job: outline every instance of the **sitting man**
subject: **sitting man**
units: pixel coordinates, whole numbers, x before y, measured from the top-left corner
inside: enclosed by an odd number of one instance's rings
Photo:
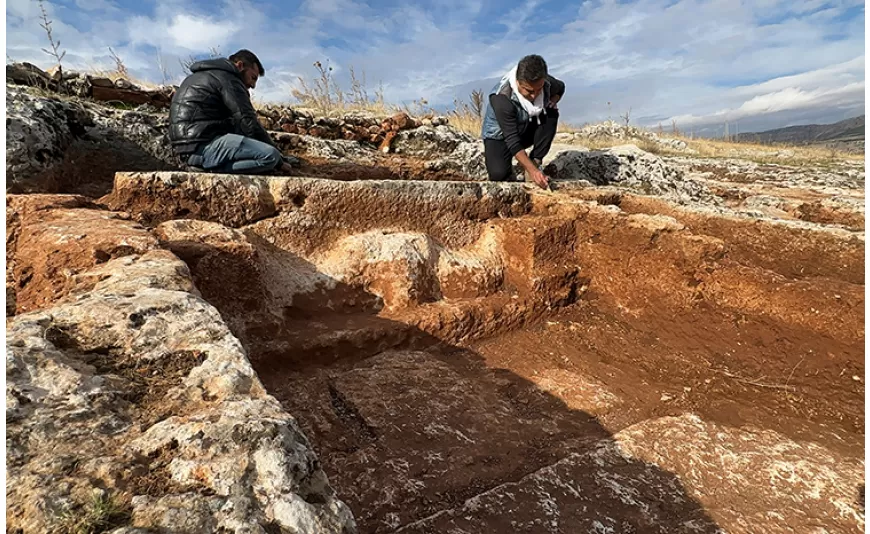
[[[547,64],[540,55],[529,55],[522,58],[514,68],[506,74],[490,93],[482,127],[486,166],[491,181],[513,181],[512,159],[516,158],[523,167],[526,181],[532,181],[543,188],[548,188],[548,180],[541,170],[542,160],[549,151],[557,130],[558,110],[556,105],[565,92],[565,84],[548,74]],[[524,150],[530,146],[534,146],[529,157]]]
[[[196,62],[189,67],[192,73],[182,83],[171,101],[169,138],[175,150],[187,164],[213,172],[252,174],[266,173],[279,169],[286,172],[290,169],[263,126],[259,122],[248,91],[256,86],[258,78],[264,74],[264,69],[258,58],[249,50],[240,50],[227,59],[221,58]]]

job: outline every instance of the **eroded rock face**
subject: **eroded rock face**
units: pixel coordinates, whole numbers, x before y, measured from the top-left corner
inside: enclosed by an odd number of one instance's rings
[[[326,273],[351,286],[361,286],[382,298],[388,307],[394,308],[434,301],[440,297],[436,274],[438,245],[426,235],[376,231],[372,233],[356,235],[344,239],[319,262]]]
[[[392,149],[395,153],[429,159],[435,159],[449,155],[462,143],[475,141],[470,135],[459,131],[445,125],[439,126],[422,126],[418,128],[399,132],[392,143]]]
[[[287,250],[309,252],[330,246],[338,238],[346,236],[351,225],[357,232],[408,225],[422,229],[449,247],[462,247],[474,242],[480,236],[476,221],[527,214],[531,208],[529,194],[517,185],[490,183],[461,184],[412,181],[364,181],[344,182],[321,179],[241,176],[189,173],[158,172],[154,173],[118,173],[113,193],[103,199],[111,209],[136,213],[147,223],[158,223],[177,218],[206,219],[233,227],[256,224],[253,229],[262,235],[274,236],[275,243]]]
[[[34,96],[17,87],[6,86],[7,133],[6,154],[7,192],[48,192],[57,190],[58,178],[47,173],[62,161],[64,153],[76,138],[84,134],[90,118],[82,105],[58,99]]]
[[[136,213],[138,218],[148,223],[161,222],[176,218],[206,219],[232,226],[240,226],[276,214],[275,201],[269,189],[270,179],[266,177],[176,172],[159,172],[155,173],[119,173],[116,177],[113,192],[101,200],[111,209]]]
[[[692,180],[685,178],[683,171],[665,162],[660,158],[637,148],[632,144],[599,151],[566,151],[558,154],[545,169],[546,174],[559,181],[575,181],[580,184],[600,186],[611,185],[627,188],[642,194],[663,196],[685,203],[714,202],[714,198],[705,186]]]
[[[119,170],[176,169],[182,164],[173,151],[166,135],[168,116],[162,113],[118,110],[64,97],[35,93],[20,87],[7,85],[7,193],[43,193],[80,191],[95,197],[109,191],[114,173]]]
[[[645,140],[677,152],[691,151],[684,140],[663,137],[656,133],[635,127],[621,124],[613,121],[605,121],[601,123],[586,125],[577,132],[566,134],[556,134],[562,135],[561,142],[581,142],[585,139],[594,139],[598,138],[631,140],[638,139]]]
[[[315,261],[321,271],[339,281],[375,294],[381,298],[387,308],[396,310],[448,298],[481,297],[494,293],[503,288],[503,273],[501,244],[493,233],[484,234],[479,241],[471,247],[463,249],[448,249],[437,243],[428,234],[375,231],[347,237]]]
[[[338,139],[326,139],[309,135],[301,135],[279,132],[270,133],[278,146],[287,151],[301,150],[304,156],[324,160],[341,163],[357,163],[363,165],[370,165],[375,163],[378,154],[373,147],[361,144],[355,141]]]
[[[25,312],[41,308],[71,291],[73,287],[72,275],[114,258],[135,253],[142,253],[157,248],[157,240],[145,229],[121,215],[100,210],[78,209],[69,210],[55,209],[22,219],[17,242],[16,256],[30,258],[29,262],[16,264],[14,275],[17,282],[16,299],[18,312]]]
[[[7,438],[10,444],[7,526],[30,533],[53,530],[64,515],[82,514],[97,481],[126,509],[129,524],[170,533],[222,529],[231,532],[264,532],[277,528],[300,532],[354,532],[350,511],[336,499],[306,439],[294,421],[262,387],[239,344],[213,308],[194,294],[187,267],[170,253],[154,252],[111,260],[92,273],[76,278],[84,292],[73,291],[67,300],[41,312],[16,316],[7,333]]]
[[[488,180],[488,173],[486,169],[484,149],[482,142],[478,141],[461,141],[450,153],[445,156],[439,157],[426,163],[426,169],[433,172],[450,172],[466,176],[474,180]]]

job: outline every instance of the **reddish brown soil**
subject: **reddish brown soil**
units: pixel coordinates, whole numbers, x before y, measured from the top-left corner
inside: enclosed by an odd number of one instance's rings
[[[709,421],[732,426],[753,425],[774,430],[798,440],[811,440],[856,457],[863,455],[863,377],[863,348],[772,321],[707,308],[633,316],[614,310],[606,301],[593,298],[524,328],[460,348],[429,337],[430,348],[418,353],[390,352],[292,366],[292,371],[283,368],[273,355],[268,364],[253,358],[266,387],[300,420],[341,497],[352,507],[362,532],[383,532],[455,505],[472,496],[506,482],[513,481],[632,424],[650,418],[692,412]],[[586,399],[548,393],[539,386],[544,373],[578,375],[598,383],[616,398],[614,405],[597,407]],[[426,426],[441,421],[440,414],[450,415],[445,429]],[[428,340],[418,332],[413,346],[418,348]]]
[[[580,305],[563,311],[530,328],[473,344],[474,349],[484,356],[489,366],[508,368],[531,381],[540,368],[564,367],[580,374],[594,376],[625,403],[620,408],[596,414],[609,430],[615,432],[629,424],[652,417],[693,411],[706,420],[736,426],[749,424],[778,431],[793,438],[819,441],[830,447],[845,447],[853,453],[863,452],[864,417],[863,344],[821,336],[772,320],[702,306],[689,311],[664,310],[635,316],[615,310],[603,299],[592,297]],[[662,395],[673,398],[662,403]]]
[[[45,307],[68,293],[74,285],[73,275],[112,259],[157,248],[157,240],[145,229],[130,220],[128,216],[96,209],[83,197],[68,195],[11,195],[7,197],[9,205],[7,212],[7,268],[11,266],[16,302],[16,313],[22,313]]]
[[[706,421],[728,426],[750,425],[776,431],[796,440],[816,442],[851,458],[863,457],[863,242],[829,234],[687,212],[659,202],[626,195],[601,199],[601,204],[619,204],[627,213],[614,213],[599,206],[535,204],[532,216],[523,208],[512,219],[454,214],[473,236],[483,223],[504,230],[505,288],[486,298],[450,299],[386,313],[362,289],[339,286],[327,294],[313,293],[289,306],[272,297],[261,273],[268,260],[279,265],[305,266],[294,255],[251,235],[251,246],[233,243],[220,247],[194,242],[159,243],[185,259],[203,296],[215,305],[245,345],[262,382],[302,424],[341,499],[352,507],[361,532],[386,532],[460,504],[469,498],[578,453],[636,422],[693,411]],[[9,238],[46,279],[38,295],[23,297],[35,306],[51,301],[49,293],[64,291],[59,261],[80,270],[111,257],[109,232],[121,233],[128,240],[143,229],[122,218],[98,218],[96,209],[59,209],[17,226]],[[365,217],[402,221],[404,229],[435,234],[431,212],[404,217],[378,196],[358,224],[346,224],[355,231],[370,223]],[[311,194],[298,206],[325,220],[351,221],[351,205],[343,211]],[[675,529],[688,518],[698,518],[706,533],[716,528],[700,506],[687,497],[679,507],[668,510]],[[33,250],[52,250],[59,238],[73,234],[77,224],[91,237],[64,241],[50,264],[42,265]],[[631,506],[607,510],[638,532],[645,531]],[[260,197],[253,193],[237,222],[247,222],[261,207]],[[679,486],[673,475],[660,470],[650,475],[662,484]],[[683,224],[675,224],[643,214],[666,214]],[[248,229],[267,230],[282,227],[259,224]],[[15,280],[28,280],[20,265]],[[53,232],[60,221],[72,229]],[[153,246],[150,235],[139,248]],[[354,198],[358,209],[367,197]]]

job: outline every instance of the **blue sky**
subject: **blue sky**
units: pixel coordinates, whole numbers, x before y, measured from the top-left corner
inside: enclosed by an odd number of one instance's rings
[[[424,98],[431,104],[446,106],[477,88],[487,89],[525,53],[543,54],[553,75],[567,82],[567,95],[560,105],[564,120],[578,124],[619,117],[629,110],[632,123],[651,127],[672,125],[701,134],[721,130],[726,120],[744,132],[812,122],[832,122],[864,113],[864,3],[852,0],[712,0],[566,1],[558,0],[434,0],[410,3],[393,0],[307,0],[288,2],[273,0],[55,0],[43,2],[54,22],[54,33],[66,51],[66,68],[110,68],[109,46],[120,56],[135,77],[160,83],[165,76],[176,84],[183,75],[179,59],[205,57],[213,46],[226,55],[244,47],[259,55],[268,71],[253,95],[260,101],[291,101],[290,88],[300,76],[313,77],[313,62],[330,60],[339,83],[348,87],[348,66],[365,75],[371,90],[381,81],[388,101],[399,103]],[[35,0],[6,1],[7,60],[30,61],[47,68],[53,63],[40,49],[46,45]]]

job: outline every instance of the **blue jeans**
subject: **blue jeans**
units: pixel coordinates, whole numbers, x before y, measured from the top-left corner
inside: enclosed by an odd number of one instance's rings
[[[270,172],[280,166],[282,162],[282,156],[278,149],[270,145],[254,139],[235,134],[226,134],[216,138],[203,147],[195,154],[191,155],[187,160],[190,165],[201,167],[208,171],[224,173],[257,174]]]

